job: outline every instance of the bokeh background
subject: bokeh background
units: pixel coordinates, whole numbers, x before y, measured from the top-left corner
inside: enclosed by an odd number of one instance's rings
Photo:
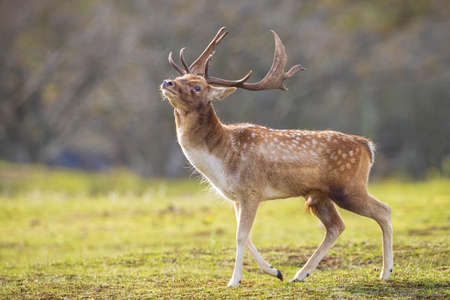
[[[340,298],[347,299],[450,299],[450,0],[322,0],[244,1],[172,0],[0,0],[0,299],[225,299],[236,298],[309,299]],[[200,53],[221,26],[227,26],[230,32],[214,57],[209,72],[224,78],[236,79],[252,69],[254,82],[262,78],[272,63],[273,39],[269,29],[275,29],[287,47],[289,66],[299,63],[308,68],[287,81],[288,91],[238,91],[215,107],[222,122],[250,122],[276,128],[330,129],[366,136],[376,142],[378,149],[369,192],[392,208],[395,266],[389,282],[377,280],[381,265],[381,233],[374,221],[339,209],[347,228],[308,280],[295,286],[286,282],[302,267],[322,239],[325,231],[319,220],[303,211],[303,200],[295,198],[261,204],[251,237],[265,259],[283,272],[285,283],[261,274],[247,252],[244,262],[244,275],[240,289],[225,289],[233,270],[235,246],[235,219],[232,204],[211,192],[195,178],[176,141],[172,107],[160,96],[159,85],[163,80],[177,75],[167,60],[168,53],[187,46],[186,57],[190,62]]]
[[[223,122],[252,122],[275,128],[331,129],[367,136],[376,142],[378,149],[374,177],[398,176],[412,178],[422,178],[432,175],[450,176],[450,2],[445,0],[390,1],[386,0],[368,1],[340,0],[328,1],[200,1],[137,0],[119,1],[85,0],[75,1],[41,0],[37,1],[3,0],[0,5],[0,159],[20,163],[37,163],[94,170],[106,170],[120,166],[144,176],[183,177],[191,173],[176,141],[173,118],[170,106],[161,100],[159,85],[162,80],[176,74],[167,61],[167,52],[187,46],[186,56],[191,61],[196,57],[221,25],[226,25],[231,33],[216,53],[211,72],[226,78],[238,78],[250,69],[254,70],[253,80],[263,77],[272,61],[273,43],[269,28],[277,31],[287,47],[290,65],[300,63],[309,69],[286,82],[290,92],[270,91],[257,92],[241,91],[215,106]]]

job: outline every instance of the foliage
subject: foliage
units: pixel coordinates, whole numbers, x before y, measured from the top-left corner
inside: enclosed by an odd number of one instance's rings
[[[267,1],[169,1],[163,0],[97,1],[17,0],[0,2],[0,137],[0,157],[11,161],[51,163],[90,168],[101,168],[105,166],[125,166],[141,174],[157,176],[178,176],[188,174],[182,154],[175,140],[172,115],[168,104],[161,101],[158,89],[160,82],[173,74],[167,62],[167,53],[187,45],[187,57],[192,60],[220,25],[228,26],[232,34],[217,52],[210,71],[228,78],[236,78],[253,68],[255,81],[266,73],[272,54],[272,43],[268,28],[275,29],[286,43],[290,63],[302,63],[309,69],[288,82],[289,92],[239,92],[216,107],[224,122],[253,122],[276,128],[334,129],[367,136],[378,144],[376,175],[387,176],[402,172],[414,177],[423,177],[430,168],[445,174],[446,160],[450,158],[449,85],[450,47],[450,2],[444,0],[380,1]]]
[[[233,269],[235,224],[232,206],[192,181],[173,181],[143,180],[119,170],[106,175],[89,175],[80,172],[50,171],[43,167],[22,167],[3,163],[0,169],[0,299],[38,298],[43,299],[66,298],[140,298],[236,298],[241,297],[286,299],[349,298],[369,299],[388,298],[398,299],[437,298],[444,299],[450,297],[449,245],[450,181],[438,178],[428,182],[401,182],[394,180],[371,185],[370,192],[393,208],[395,268],[390,280],[383,282],[378,280],[381,264],[381,234],[377,225],[369,220],[341,210],[346,226],[345,231],[314,273],[304,283],[281,282],[260,272],[250,256],[245,257],[243,284],[237,288],[225,288]],[[253,232],[253,241],[268,261],[282,270],[286,279],[290,279],[306,261],[323,236],[323,229],[315,217],[304,212],[301,198],[267,202],[261,205]]]

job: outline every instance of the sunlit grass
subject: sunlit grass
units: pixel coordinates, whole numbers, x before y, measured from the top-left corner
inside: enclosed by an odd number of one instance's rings
[[[228,297],[295,298],[378,298],[449,298],[450,278],[450,179],[439,179],[418,183],[401,183],[392,181],[371,185],[370,192],[379,199],[389,204],[393,210],[395,262],[394,272],[389,282],[378,281],[381,264],[381,233],[375,222],[341,210],[346,226],[346,230],[315,272],[304,283],[290,284],[262,274],[251,257],[246,256],[243,281],[239,288],[230,289],[225,287],[233,269],[235,221],[231,204],[220,199],[205,186],[193,181],[145,180],[121,170],[95,175],[62,170],[51,171],[43,167],[23,167],[2,163],[0,167],[0,298],[61,298],[65,297],[122,298],[224,298]],[[285,278],[289,280],[304,263],[323,237],[323,229],[315,217],[304,212],[302,198],[265,202],[260,207],[253,232],[254,243],[261,251],[266,260],[283,271]]]

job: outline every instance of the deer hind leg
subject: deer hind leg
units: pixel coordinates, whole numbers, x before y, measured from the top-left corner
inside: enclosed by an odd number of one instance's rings
[[[279,270],[275,268],[265,261],[256,248],[252,242],[251,239],[250,234],[247,241],[247,248],[249,249],[250,253],[254,258],[256,262],[262,271],[281,280],[283,280],[283,278],[282,274]],[[235,201],[234,205],[237,221],[238,223],[239,221],[239,203]]]
[[[300,269],[294,277],[292,282],[302,281],[309,276],[332,246],[337,238],[345,230],[345,226],[332,201],[326,197],[317,195],[308,197],[307,204],[311,209],[313,213],[317,216],[326,228],[326,233],[322,242],[305,264],[302,269]]]
[[[339,191],[334,194],[332,198],[340,207],[363,216],[371,218],[378,223],[382,231],[383,259],[383,268],[380,275],[380,279],[384,280],[388,279],[393,269],[393,252],[392,247],[393,243],[392,239],[393,233],[391,219],[391,208],[387,205],[377,200],[366,192],[356,193],[346,193]]]

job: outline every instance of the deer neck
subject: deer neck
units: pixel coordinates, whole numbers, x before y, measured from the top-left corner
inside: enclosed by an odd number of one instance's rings
[[[178,141],[184,150],[206,150],[209,152],[216,152],[220,146],[225,144],[228,139],[227,131],[217,116],[211,102],[202,108],[194,111],[185,111],[174,109],[174,113],[177,131]]]

